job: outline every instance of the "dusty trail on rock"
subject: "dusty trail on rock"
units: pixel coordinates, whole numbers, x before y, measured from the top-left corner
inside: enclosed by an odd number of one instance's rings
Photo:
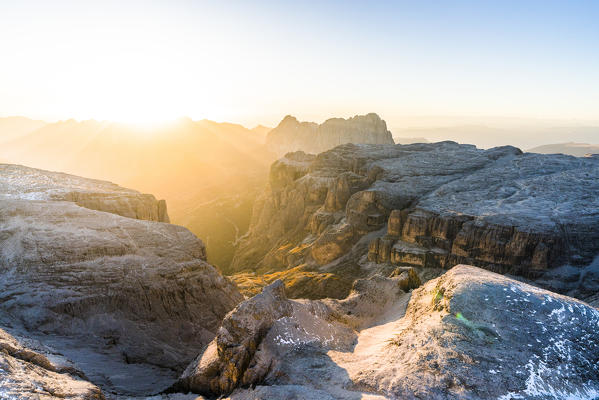
[[[389,341],[393,338],[405,328],[406,323],[403,319],[412,293],[407,293],[398,299],[396,303],[371,326],[360,331],[358,335],[357,343],[352,352],[341,352],[332,350],[327,353],[330,358],[334,362],[341,368],[346,371],[350,379],[355,382],[358,376],[362,382],[366,376],[373,375],[382,368],[388,369],[388,365],[381,356],[385,354],[385,347],[389,345]],[[364,390],[368,391],[368,388],[361,387],[356,389]],[[363,398],[383,398],[377,396]]]

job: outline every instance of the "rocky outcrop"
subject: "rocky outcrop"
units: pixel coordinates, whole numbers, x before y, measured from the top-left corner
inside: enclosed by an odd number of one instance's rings
[[[391,133],[387,129],[386,123],[377,114],[371,113],[366,115],[358,115],[348,119],[336,118],[329,119],[320,125],[312,122],[299,122],[295,117],[288,115],[281,121],[277,127],[269,131],[266,137],[266,144],[269,150],[281,156],[289,152],[302,151],[309,153],[320,153],[342,144],[351,143],[394,144]]]
[[[599,321],[599,311],[580,301],[537,288],[500,275],[469,266],[461,265],[414,291],[402,323],[404,327],[393,339],[386,352],[378,356],[375,362],[390,363],[388,368],[359,376],[356,383],[376,387],[391,398],[468,399],[560,399],[571,398],[592,399],[599,395],[599,333],[596,328]]]
[[[231,394],[230,399],[263,399],[282,398],[323,399],[520,399],[555,400],[569,398],[592,399],[599,395],[599,311],[578,300],[550,292],[476,267],[460,265],[408,294],[401,289],[397,278],[374,277],[357,281],[350,296],[343,300],[294,301],[286,298],[282,284],[276,282],[264,289],[263,293],[241,304],[225,318],[217,337],[187,369],[173,389],[212,395]]]
[[[559,290],[583,298],[584,266],[589,265],[599,252],[599,229],[597,211],[599,204],[599,159],[525,153],[511,146],[483,150],[449,141],[430,144],[394,145],[344,145],[315,156],[298,153],[289,154],[273,164],[269,188],[254,209],[249,235],[239,246],[232,265],[237,271],[252,270],[271,273],[306,265],[304,269],[358,279],[377,273],[390,274],[395,266],[412,266],[426,280],[459,263],[468,263],[498,272],[519,275],[541,282],[550,271],[567,264],[575,267],[579,274]],[[342,293],[335,293],[340,299],[348,293]]]
[[[117,197],[120,190],[117,186],[99,182],[97,194],[93,193],[94,181],[13,166],[4,166],[0,173],[2,193],[0,200],[0,294],[0,326],[47,344],[76,363],[91,381],[105,389],[123,394],[147,394],[156,392],[171,384],[170,380],[189,363],[202,347],[211,341],[222,319],[242,298],[235,286],[206,261],[205,247],[201,241],[185,228],[160,222],[129,218],[113,213],[89,209],[78,205],[78,197],[69,197],[72,193],[84,191],[86,199],[93,202],[94,208],[123,210]],[[137,202],[135,192],[123,189],[123,205]]]
[[[309,369],[305,362],[293,362],[297,353],[306,350],[317,358],[329,350],[350,351],[356,338],[356,331],[371,323],[373,318],[392,308],[406,294],[402,288],[412,289],[406,280],[407,276],[388,278],[376,276],[370,279],[356,281],[349,297],[341,301],[328,299],[323,301],[293,301],[286,297],[284,283],[278,280],[266,287],[261,293],[242,303],[224,319],[216,337],[198,358],[189,365],[179,380],[170,390],[177,391],[190,391],[207,395],[225,395],[240,387],[254,386],[266,382],[273,383],[298,380],[302,379],[298,371],[304,368]]]
[[[82,379],[82,373],[67,365],[62,365],[56,361],[52,362],[46,355],[29,348],[16,338],[1,329],[0,330],[0,397],[4,399],[69,399],[104,400],[104,395],[98,387]]]
[[[103,211],[135,219],[163,222],[170,222],[165,200],[157,200],[152,194],[142,194],[134,190],[124,188],[110,182],[84,178],[67,174],[8,164],[0,164],[0,198],[9,199],[65,201],[73,202],[82,207],[94,210]]]

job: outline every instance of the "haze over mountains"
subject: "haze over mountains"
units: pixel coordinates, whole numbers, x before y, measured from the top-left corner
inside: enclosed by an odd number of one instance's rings
[[[206,241],[209,260],[226,270],[240,239],[247,231],[255,198],[266,184],[269,166],[277,158],[289,151],[303,150],[309,153],[318,153],[344,143],[392,143],[393,139],[384,122],[375,113],[350,119],[334,118],[321,123],[299,122],[294,117],[286,116],[274,130],[260,124],[251,130],[236,124],[182,118],[169,124],[147,127],[93,120],[83,121],[68,120],[51,123],[20,117],[0,118],[0,161],[108,180],[146,192],[167,200],[172,221],[187,227]],[[402,128],[392,130],[397,141],[404,144],[449,139],[490,147],[499,144],[522,142],[524,136],[531,144],[566,137],[591,140],[599,136],[597,128],[587,127],[559,128],[545,125],[531,128],[532,122],[496,121],[501,128],[490,128],[483,126],[453,126],[438,128]],[[568,146],[549,150],[541,148],[539,152],[560,152],[581,156],[594,150]],[[434,118],[430,120],[414,118],[404,122],[418,126],[428,123],[457,123],[462,121]]]
[[[320,140],[311,140],[312,129],[305,132],[287,129],[291,117],[286,117],[271,136],[269,128],[260,125],[252,129],[229,123],[219,123],[207,120],[198,121],[182,118],[169,124],[147,127],[93,120],[83,121],[67,120],[48,124],[20,117],[0,119],[0,160],[50,170],[70,173],[92,178],[107,180],[153,194],[167,201],[172,222],[185,226],[204,239],[209,250],[208,255],[210,261],[226,270],[233,256],[235,246],[248,229],[254,200],[266,184],[269,166],[277,157],[274,150],[286,152],[274,145],[277,136],[282,134],[284,148],[292,150],[323,151],[342,143],[357,141],[377,143],[392,143],[391,136],[382,120],[375,113],[346,120],[338,118],[327,121]],[[318,126],[313,123],[304,123],[304,126]]]
[[[578,143],[572,142],[567,143],[551,144],[536,147],[528,150],[528,151],[537,153],[548,154],[554,154],[559,153],[573,155],[579,157],[583,157],[589,155],[595,154],[599,154],[599,144]]]
[[[423,137],[431,141],[453,140],[462,143],[474,144],[479,147],[486,148],[505,145],[512,145],[523,149],[527,149],[547,144],[568,142],[573,141],[578,142],[599,143],[599,124],[595,124],[571,123],[560,121],[508,120],[493,120],[469,118],[455,120],[435,119],[407,120],[405,125],[391,128],[395,137]]]
[[[70,120],[38,126],[23,120],[20,136],[1,133],[0,137],[7,138],[0,149],[0,158],[10,162],[50,170],[72,173],[87,177],[107,180],[155,194],[160,198],[166,199],[173,222],[189,227],[210,245],[212,262],[225,265],[229,262],[233,241],[247,229],[254,197],[266,181],[268,167],[276,157],[267,151],[262,144],[264,130],[256,132],[235,124],[180,119],[172,124],[150,128],[107,122]]]

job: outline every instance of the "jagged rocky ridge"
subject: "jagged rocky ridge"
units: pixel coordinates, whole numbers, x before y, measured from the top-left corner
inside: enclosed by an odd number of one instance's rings
[[[256,270],[287,281],[291,296],[343,298],[347,295],[354,279],[369,276],[376,272],[386,275],[397,266],[413,266],[426,280],[459,263],[469,263],[497,272],[518,275],[541,282],[547,287],[582,298],[595,294],[599,286],[597,267],[588,267],[599,252],[599,159],[525,153],[511,146],[483,150],[450,141],[431,144],[391,145],[363,145],[346,144],[316,156],[298,152],[288,154],[271,166],[269,188],[255,206],[248,237],[239,245],[232,267],[239,271]],[[552,275],[555,268],[568,266],[568,276]],[[250,291],[269,282],[262,280],[246,290]],[[253,276],[245,272],[238,280]]]
[[[229,395],[233,399],[425,399],[594,399],[599,392],[599,311],[578,300],[550,292],[476,267],[459,265],[409,294],[399,287],[403,279],[378,276],[356,282],[350,296],[343,300],[288,300],[281,280],[263,289],[262,293],[242,303],[226,317],[215,339],[186,370],[171,390],[188,390],[207,395]]]
[[[293,151],[304,151],[310,153],[320,153],[342,144],[351,143],[394,144],[391,132],[387,130],[386,123],[377,114],[371,113],[366,115],[358,115],[348,119],[338,118],[331,118],[321,124],[310,122],[299,122],[295,117],[288,115],[278,125],[267,134],[266,145],[269,150],[280,156]]]
[[[86,377],[107,392],[136,395],[155,393],[167,387],[204,345],[211,341],[224,315],[243,299],[235,286],[206,261],[205,247],[199,239],[185,228],[155,220],[167,220],[166,209],[150,195],[144,195],[109,183],[11,165],[1,165],[0,170],[0,325],[9,333],[43,343],[52,353],[71,360]]]

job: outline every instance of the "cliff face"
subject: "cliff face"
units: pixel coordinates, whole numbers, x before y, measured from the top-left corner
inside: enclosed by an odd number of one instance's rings
[[[279,281],[265,288],[262,293],[242,303],[227,315],[214,341],[191,363],[172,389],[210,395],[230,395],[233,400],[279,399],[298,398],[304,399],[349,400],[363,398],[382,399],[510,399],[559,400],[568,398],[593,399],[599,394],[599,333],[596,328],[599,321],[599,311],[578,300],[550,292],[476,267],[460,265],[409,293],[401,289],[401,279],[377,276],[356,282],[349,297],[342,300],[291,300],[286,297],[284,285]]]
[[[269,132],[266,139],[266,144],[269,150],[281,156],[289,152],[302,151],[309,153],[320,153],[342,144],[350,143],[393,144],[392,134],[387,130],[386,123],[377,114],[372,113],[365,115],[355,116],[349,119],[335,118],[330,119],[319,125],[312,122],[299,122],[295,117],[287,116],[280,122],[278,126]]]
[[[516,148],[508,147],[480,150],[470,145],[443,142],[431,144],[395,145],[345,145],[315,156],[298,153],[289,154],[272,165],[270,177],[270,186],[255,208],[249,237],[240,245],[232,265],[239,271],[255,269],[261,272],[283,271],[298,268],[311,271],[304,279],[326,287],[323,281],[330,282],[329,295],[345,297],[353,280],[380,271],[387,273],[397,266],[413,266],[426,279],[459,263],[468,263],[502,273],[511,273],[533,279],[542,279],[554,268],[567,264],[578,266],[568,279],[571,284],[559,289],[582,297],[584,269],[599,253],[599,228],[596,211],[599,204],[599,160],[589,158],[523,153]],[[298,273],[292,278],[297,280],[304,275]]]
[[[0,290],[0,325],[24,336],[47,344],[77,365],[90,380],[108,390],[126,394],[150,394],[167,387],[177,370],[181,370],[214,335],[222,319],[242,298],[235,286],[207,262],[204,244],[186,228],[154,221],[167,219],[165,208],[150,195],[142,195],[109,183],[15,166],[3,166],[0,170]]]
[[[36,200],[67,201],[89,209],[107,212],[130,218],[152,221],[166,222],[170,223],[165,200],[157,200],[152,194],[142,194],[134,190],[124,188],[110,182],[84,178],[63,173],[47,171],[22,166],[7,164],[0,164],[0,198],[11,199]]]

